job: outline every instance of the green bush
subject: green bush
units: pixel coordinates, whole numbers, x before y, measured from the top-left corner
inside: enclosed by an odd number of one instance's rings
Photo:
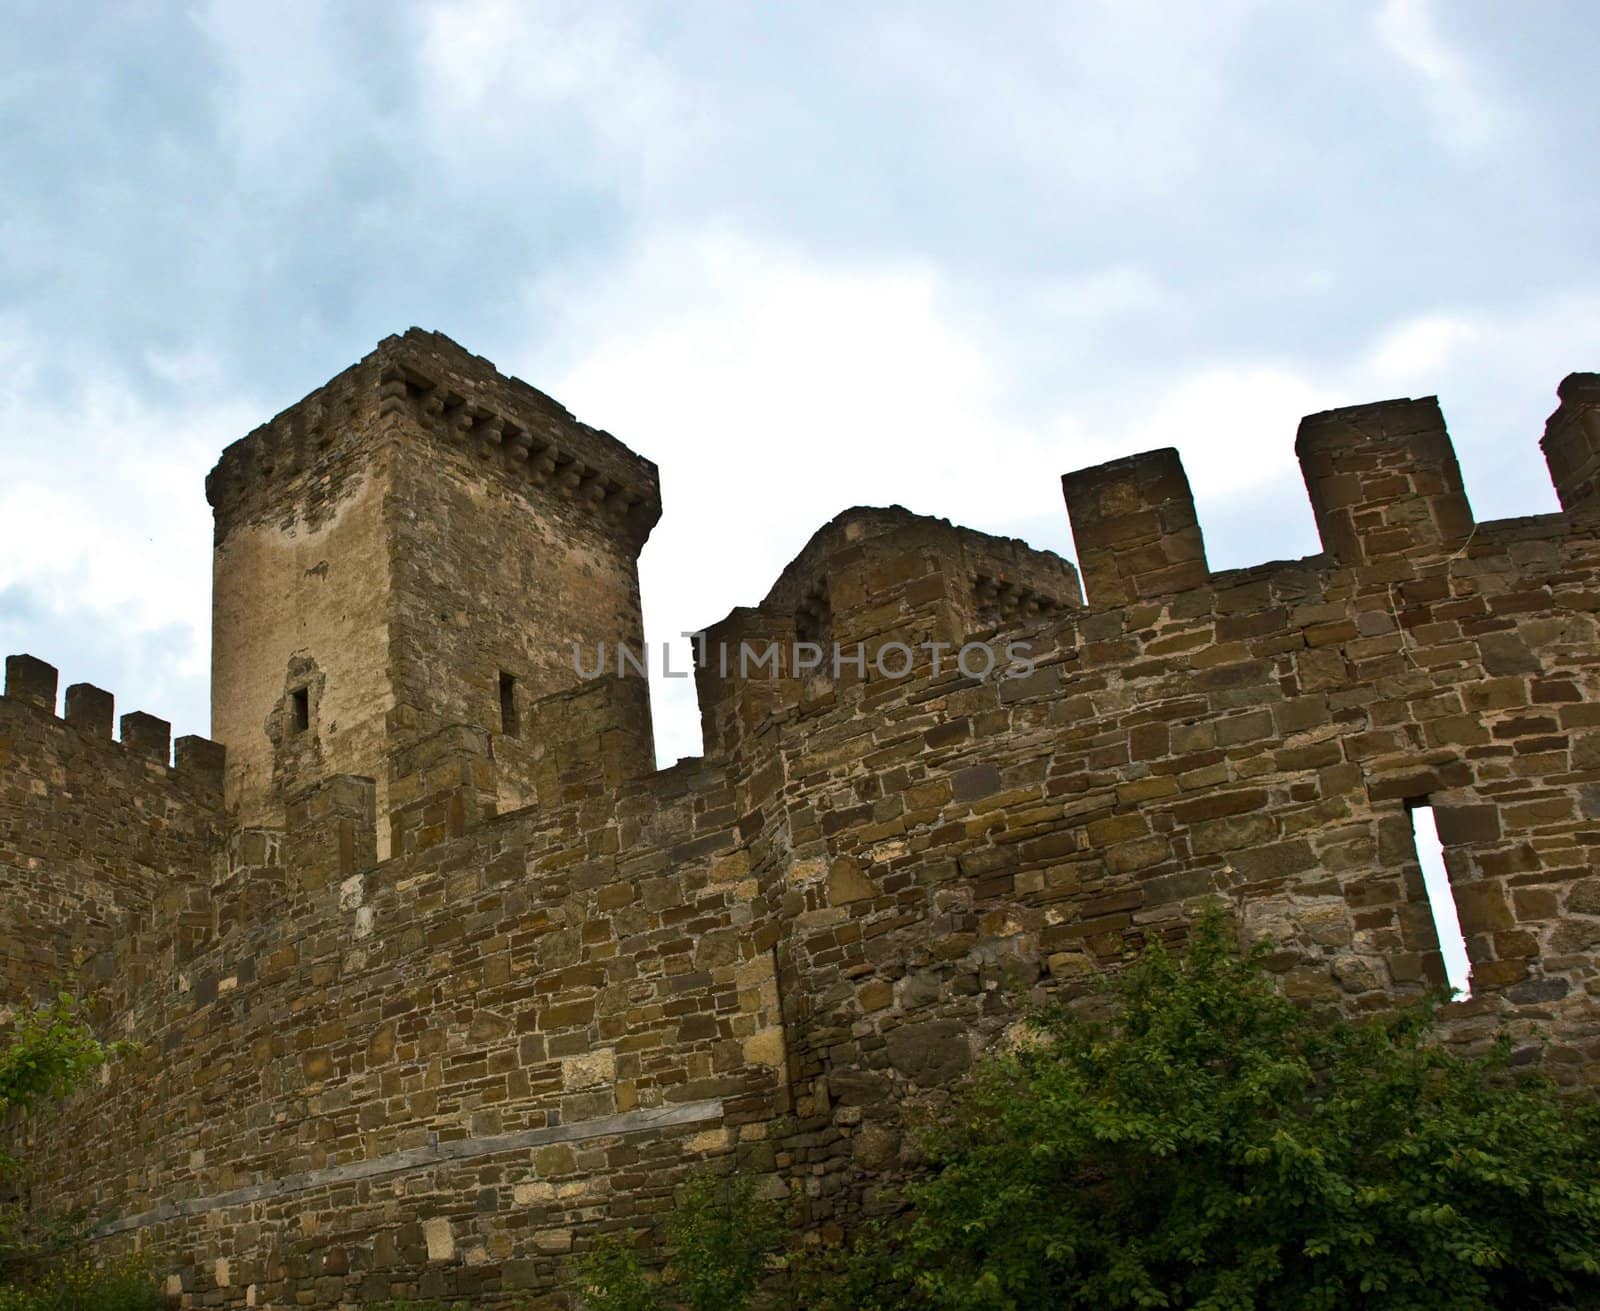
[[[820,1311],[1050,1311],[1062,1308],[1193,1308],[1197,1311],[1409,1311],[1600,1306],[1600,1127],[1592,1098],[1570,1103],[1542,1078],[1508,1071],[1504,1046],[1488,1059],[1460,1058],[1429,1040],[1433,1012],[1420,1009],[1358,1024],[1284,1000],[1255,951],[1238,951],[1220,915],[1204,916],[1181,958],[1154,946],[1111,983],[1114,1020],[1092,1025],[1059,1010],[1038,1018],[1036,1041],[982,1062],[970,1091],[929,1138],[930,1172],[907,1190],[904,1222],[811,1264],[829,1266],[808,1304]]]
[[[646,1275],[643,1265],[634,1251],[617,1238],[608,1236],[599,1240],[579,1261],[573,1287],[589,1311],[659,1311],[663,1303],[658,1288]]]
[[[660,1283],[650,1281],[636,1252],[614,1239],[602,1240],[579,1261],[574,1286],[588,1311],[660,1311],[668,1306],[689,1311],[742,1311],[751,1306],[759,1283],[783,1237],[786,1225],[780,1206],[756,1196],[754,1180],[742,1175],[720,1176],[697,1175],[682,1188],[665,1226],[666,1268]]]
[[[100,1268],[81,1256],[53,1261],[36,1279],[0,1284],[0,1311],[158,1311],[163,1305],[163,1298],[157,1284],[146,1269],[134,1262],[113,1263]]]
[[[101,1042],[83,1017],[77,1002],[65,992],[39,1008],[24,1008],[15,1015],[6,1042],[0,1049],[0,1118],[69,1096],[87,1084],[101,1066],[126,1049],[127,1044]],[[15,1173],[19,1163],[0,1152],[0,1173]]]
[[[0,1202],[0,1311],[141,1311],[162,1306],[162,1297],[150,1273],[136,1262],[93,1263],[83,1252],[86,1217],[82,1214],[40,1215],[21,1202]],[[17,1014],[0,1053],[0,1118],[18,1111],[39,1109],[87,1086],[101,1066],[126,1049],[126,1045],[98,1040],[72,997],[63,993],[49,1003]],[[17,1180],[25,1173],[22,1163],[0,1153],[0,1173]]]
[[[5,1046],[0,1049],[0,1114],[68,1096],[85,1085],[97,1069],[121,1050],[123,1045],[99,1041],[81,1014],[78,1003],[65,992],[44,1005],[17,1013]]]

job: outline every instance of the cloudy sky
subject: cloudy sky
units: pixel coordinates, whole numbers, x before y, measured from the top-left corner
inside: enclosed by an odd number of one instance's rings
[[[201,480],[223,446],[411,323],[440,330],[533,382],[660,464],[666,513],[642,559],[649,637],[658,642],[756,600],[815,528],[849,504],[898,504],[1070,553],[1058,475],[1143,448],[1178,445],[1194,482],[1214,568],[1301,555],[1318,548],[1291,448],[1298,417],[1318,409],[1400,395],[1441,395],[1479,518],[1543,512],[1555,506],[1536,443],[1564,373],[1600,367],[1597,7],[1583,3],[997,3],[675,0],[671,3],[74,4],[12,0],[0,56],[0,647],[32,652],[189,732],[207,732],[209,518]],[[666,761],[700,749],[692,696],[680,682],[658,691],[658,747]]]

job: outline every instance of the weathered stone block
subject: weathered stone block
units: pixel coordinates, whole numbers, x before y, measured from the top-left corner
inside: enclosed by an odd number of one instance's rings
[[[828,877],[828,899],[831,905],[845,905],[869,899],[877,895],[877,890],[872,881],[862,872],[854,861],[843,857],[832,863]]]
[[[889,1058],[895,1069],[912,1081],[927,1086],[943,1085],[966,1071],[972,1064],[972,1051],[967,1028],[956,1020],[933,1020],[907,1024],[891,1031],[887,1038]]]
[[[30,655],[11,655],[6,657],[4,695],[50,714],[54,714],[58,682],[58,672],[55,667]]]

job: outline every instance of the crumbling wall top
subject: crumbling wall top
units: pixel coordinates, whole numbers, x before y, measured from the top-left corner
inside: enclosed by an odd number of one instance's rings
[[[948,520],[915,514],[901,506],[880,507],[856,506],[842,512],[816,531],[771,587],[759,608],[766,612],[789,614],[801,609],[822,584],[832,558],[842,550],[876,542],[899,550],[921,540],[960,557],[975,584],[992,583],[1031,595],[1054,608],[1069,609],[1083,604],[1076,566],[1053,552],[1036,548],[1019,539],[1001,537],[954,525]]]

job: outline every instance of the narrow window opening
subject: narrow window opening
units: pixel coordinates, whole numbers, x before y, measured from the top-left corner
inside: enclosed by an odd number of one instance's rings
[[[291,696],[291,706],[293,722],[295,732],[306,732],[309,728],[309,687],[303,687],[292,691]]]
[[[516,700],[516,680],[514,676],[502,671],[499,675],[499,693],[501,728],[503,734],[514,737],[518,735],[518,722]]]
[[[1470,997],[1470,967],[1464,937],[1460,928],[1457,907],[1444,860],[1443,845],[1439,837],[1433,807],[1425,799],[1407,803],[1412,825],[1415,846],[1450,988],[1460,1000]]]

